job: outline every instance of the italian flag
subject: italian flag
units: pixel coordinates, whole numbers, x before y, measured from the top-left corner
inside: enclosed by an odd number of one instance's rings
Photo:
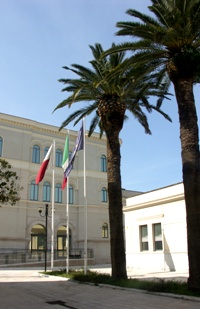
[[[49,149],[41,165],[36,178],[36,184],[37,184],[43,180],[46,170],[48,166],[48,164],[50,160],[51,152],[52,152],[53,144],[52,144]]]
[[[64,170],[65,171],[68,166],[69,160],[69,137],[67,134],[66,139],[63,155],[62,166],[62,167]],[[62,184],[62,190],[66,187],[67,181],[67,176],[66,178],[64,173],[64,176]]]

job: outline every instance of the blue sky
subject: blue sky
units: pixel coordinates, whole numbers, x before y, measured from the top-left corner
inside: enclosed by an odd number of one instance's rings
[[[132,19],[125,13],[127,9],[132,8],[145,12],[152,1],[148,0],[135,1],[131,0],[0,0],[0,86],[0,97],[1,107],[0,112],[14,115],[53,125],[59,126],[62,122],[74,109],[62,109],[52,114],[53,109],[66,97],[66,93],[60,92],[63,86],[57,79],[68,77],[63,67],[75,63],[87,66],[92,57],[89,46],[100,42],[104,49],[110,48],[112,42],[119,43],[130,39],[115,36],[116,28],[116,22]],[[121,151],[122,156],[121,169],[123,187],[130,190],[147,191],[182,181],[180,140],[179,139],[179,126],[176,102],[173,97],[172,100],[164,102],[163,110],[169,114],[174,123],[167,122],[162,116],[153,113],[149,115],[149,121],[152,134],[151,136],[145,134],[143,128],[132,117],[125,124],[120,136],[123,140]],[[79,124],[74,128],[72,124],[69,129],[79,130]],[[86,121],[86,127],[90,124]]]

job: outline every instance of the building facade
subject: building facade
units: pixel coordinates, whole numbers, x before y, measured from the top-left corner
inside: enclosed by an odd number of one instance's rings
[[[44,214],[45,207],[48,203],[47,238],[47,247],[49,251],[52,243],[52,234],[54,235],[53,246],[56,253],[56,257],[61,258],[65,256],[66,252],[66,216],[67,193],[66,189],[61,190],[63,177],[62,160],[67,130],[63,129],[60,133],[57,127],[50,125],[41,123],[31,120],[0,113],[0,156],[11,164],[13,170],[17,172],[20,180],[20,184],[23,188],[20,201],[14,206],[4,205],[0,205],[0,252],[4,251],[19,250],[35,253],[44,251],[45,241],[45,234],[46,228]],[[108,212],[107,187],[106,150],[106,139],[104,136],[100,139],[98,134],[94,134],[89,139],[86,131],[85,144],[85,172],[84,174],[83,151],[78,151],[76,157],[73,169],[70,174],[68,182],[69,226],[69,250],[73,256],[81,256],[83,252],[85,237],[85,216],[84,212],[85,200],[87,204],[87,245],[89,257],[93,258],[94,263],[110,263],[110,257],[109,221]],[[50,162],[43,181],[36,185],[35,182],[36,176],[42,162],[49,148],[54,141],[55,143],[55,151],[51,158]],[[77,131],[69,131],[69,151],[73,150],[77,136]],[[52,195],[54,199],[54,223],[52,226]],[[86,181],[86,199],[84,199],[84,178]]]
[[[132,197],[126,199],[126,206],[123,208],[125,219],[126,248],[127,268],[135,270],[150,272],[165,271],[173,271],[188,272],[188,267],[187,244],[186,215],[183,183],[179,183],[174,185],[145,193]]]

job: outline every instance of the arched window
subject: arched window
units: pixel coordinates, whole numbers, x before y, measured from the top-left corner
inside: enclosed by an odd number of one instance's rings
[[[62,150],[58,149],[56,151],[56,162],[55,163],[56,167],[61,167],[62,165],[62,161],[63,155]]]
[[[57,234],[57,249],[58,257],[66,257],[66,242],[67,234],[66,236],[67,231],[66,226],[62,226],[58,229]],[[71,231],[69,228],[69,242],[68,247],[70,253],[71,250]]]
[[[104,224],[102,226],[102,238],[108,238],[108,224],[104,222]]]
[[[34,145],[33,147],[32,154],[32,163],[40,163],[40,147],[38,145]]]
[[[101,191],[101,198],[102,202],[107,202],[107,190],[104,186]]]
[[[43,251],[45,249],[45,245],[46,241],[45,242],[46,236],[46,232],[44,227],[40,225],[34,225],[31,231],[31,251]]]
[[[46,202],[50,202],[50,192],[51,194],[50,183],[48,182],[44,182],[43,187],[43,201]]]
[[[33,180],[32,182],[31,180],[30,191],[30,200],[34,200],[37,201],[38,199],[38,185],[35,184],[35,180]]]
[[[44,159],[49,149],[49,147],[45,147],[44,152]]]
[[[2,155],[3,143],[3,139],[0,135],[0,158]]]
[[[56,184],[55,191],[55,202],[58,203],[62,203],[62,195],[61,184]]]
[[[107,172],[107,159],[105,155],[102,155],[101,158],[101,172]]]
[[[74,190],[72,185],[69,185],[68,192],[68,198],[69,204],[74,204]]]

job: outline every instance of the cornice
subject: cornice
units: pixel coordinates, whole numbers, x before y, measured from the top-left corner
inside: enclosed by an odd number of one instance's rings
[[[0,113],[0,122],[13,125],[19,128],[20,126],[22,129],[26,128],[29,130],[38,131],[54,134],[62,136],[66,136],[67,130],[65,129],[64,128],[62,132],[58,131],[59,128],[55,126],[42,123],[32,120],[19,117],[11,115],[4,114]],[[76,132],[75,130],[74,133]]]
[[[180,193],[180,194],[175,195],[162,198],[140,203],[135,204],[137,205],[125,206],[123,208],[123,212],[127,212],[144,208],[148,208],[149,207],[161,205],[170,203],[182,200],[184,200],[184,193]]]
[[[0,125],[2,124],[1,123],[13,125],[19,129],[21,127],[22,131],[25,127],[28,131],[34,131],[35,133],[39,133],[39,132],[56,136],[64,139],[69,130],[69,134],[71,138],[76,138],[77,134],[78,131],[72,130],[62,129],[62,131],[59,131],[59,127],[52,125],[47,124],[24,118],[7,114],[0,113]],[[106,140],[106,136],[102,136],[101,140],[99,137],[99,133],[93,133],[93,135],[92,136],[88,138],[88,131],[86,131],[86,137],[87,139],[103,141],[104,143]]]

